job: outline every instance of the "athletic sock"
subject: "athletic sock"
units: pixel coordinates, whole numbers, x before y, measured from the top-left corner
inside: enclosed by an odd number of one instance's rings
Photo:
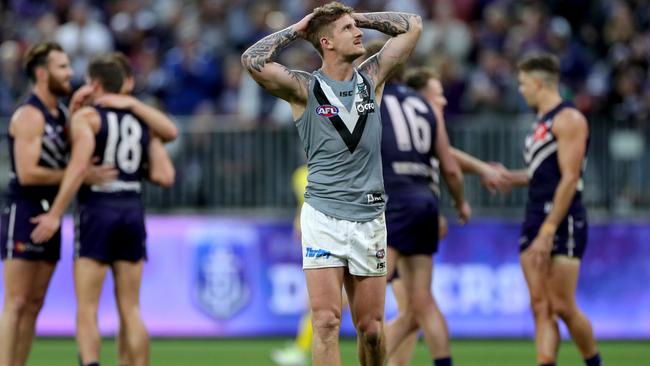
[[[547,363],[541,364],[538,366],[556,366],[556,363],[552,362],[554,363]]]
[[[446,357],[442,358],[434,359],[433,364],[435,366],[452,366],[452,361],[451,357]]]
[[[599,353],[598,351],[595,355],[589,358],[584,360],[586,366],[600,366],[602,365],[602,361]]]
[[[89,363],[84,366],[100,366],[100,363],[98,362],[91,362],[93,363]]]
[[[296,346],[304,353],[309,353],[311,350],[313,336],[312,319],[311,312],[308,312],[302,317],[298,334],[296,338]]]

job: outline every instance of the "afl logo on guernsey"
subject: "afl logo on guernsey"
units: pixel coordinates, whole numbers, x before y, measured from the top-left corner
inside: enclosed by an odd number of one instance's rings
[[[321,105],[317,107],[316,108],[315,112],[320,116],[329,118],[330,117],[338,116],[339,110],[336,106],[330,105]]]

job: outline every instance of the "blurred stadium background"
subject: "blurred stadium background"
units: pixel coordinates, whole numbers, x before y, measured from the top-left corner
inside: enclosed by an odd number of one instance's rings
[[[76,86],[82,84],[85,66],[91,57],[115,50],[123,51],[134,64],[137,96],[173,115],[183,133],[169,148],[178,171],[175,186],[167,191],[148,186],[144,199],[152,215],[148,222],[150,259],[146,266],[142,294],[145,321],[153,336],[153,365],[171,365],[194,364],[269,364],[268,352],[293,334],[306,303],[299,248],[290,227],[296,203],[291,188],[291,174],[304,157],[287,105],[263,92],[241,69],[239,58],[244,49],[263,36],[292,24],[323,1],[273,0],[196,0],[192,1],[150,0],[77,1],[0,0],[0,190],[5,189],[9,174],[6,128],[11,112],[28,91],[28,82],[21,70],[22,54],[31,43],[47,39],[60,42],[73,60]],[[650,366],[650,192],[647,188],[650,171],[650,0],[517,1],[513,0],[344,0],[360,11],[398,10],[419,13],[425,21],[424,30],[411,63],[437,67],[449,101],[445,116],[452,144],[484,160],[498,161],[511,168],[522,167],[523,136],[534,119],[517,93],[515,61],[528,50],[543,49],[558,54],[562,67],[562,90],[590,119],[591,139],[584,197],[592,217],[591,239],[581,275],[579,301],[591,318],[598,338],[614,340],[601,346],[608,365]],[[486,339],[457,341],[452,349],[459,365],[521,365],[533,361],[532,326],[525,285],[517,261],[518,225],[526,198],[524,189],[507,196],[487,194],[471,176],[467,178],[466,193],[475,213],[474,221],[462,229],[453,225],[437,259],[435,290],[455,339]],[[71,276],[71,226],[68,219],[64,227],[64,251],[37,326],[41,337],[34,346],[31,365],[73,364],[75,358],[74,333],[74,300]],[[318,56],[307,42],[299,42],[281,55],[282,62],[294,68],[312,70],[319,66]],[[117,317],[108,282],[100,311],[100,328],[109,339],[114,335]],[[581,365],[575,349],[565,343],[560,360],[567,365]],[[345,364],[354,364],[354,345],[348,340],[344,345]],[[114,363],[114,344],[108,341],[103,362]],[[414,363],[428,364],[425,347],[419,346]],[[389,318],[396,310],[391,299],[386,306]],[[354,335],[348,318],[342,333]],[[365,40],[379,36],[373,31],[364,31]]]

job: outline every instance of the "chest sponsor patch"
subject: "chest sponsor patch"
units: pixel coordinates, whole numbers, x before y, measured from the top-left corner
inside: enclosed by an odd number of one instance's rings
[[[331,105],[319,105],[321,106],[317,106],[315,112],[320,116],[325,117],[327,118],[336,116],[340,113],[338,107]]]
[[[355,106],[356,110],[357,110],[358,114],[373,113],[374,113],[375,109],[375,105],[373,101],[368,101],[370,102],[363,101],[365,102],[357,102]]]

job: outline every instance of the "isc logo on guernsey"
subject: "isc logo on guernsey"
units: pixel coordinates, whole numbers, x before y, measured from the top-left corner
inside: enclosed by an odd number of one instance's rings
[[[317,107],[316,108],[316,112],[319,116],[326,117],[330,117],[337,116],[339,112],[339,110],[336,106],[328,105],[322,105]]]

